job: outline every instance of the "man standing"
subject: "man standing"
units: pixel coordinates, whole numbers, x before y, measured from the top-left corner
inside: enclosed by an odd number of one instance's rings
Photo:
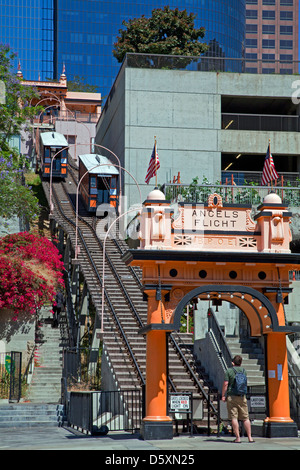
[[[66,303],[63,293],[62,294],[61,290],[58,290],[57,294],[56,294],[54,303],[53,304],[53,327],[58,327],[60,318],[60,314],[62,310],[64,310]]]
[[[238,389],[236,378],[237,374],[243,374],[246,376],[245,370],[241,367],[242,361],[242,356],[234,356],[232,363],[233,367],[228,369],[225,374],[225,378],[222,389],[222,401],[226,402],[226,395],[227,397],[227,403],[228,415],[232,422],[232,428],[236,438],[233,442],[237,443],[241,443],[239,428],[239,420],[243,421],[244,426],[248,439],[250,443],[254,442],[251,435],[251,424],[249,419],[248,404],[247,406],[246,392]]]

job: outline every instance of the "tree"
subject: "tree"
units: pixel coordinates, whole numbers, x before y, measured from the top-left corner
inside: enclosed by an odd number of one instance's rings
[[[58,250],[51,241],[34,233],[24,232],[23,233],[13,234],[0,239],[0,309],[4,308],[12,310],[15,314],[15,320],[20,312],[27,312],[33,314],[47,302],[52,301],[58,288],[64,287],[63,278],[63,274],[64,266]]]
[[[85,78],[81,76],[75,75],[72,80],[68,80],[68,91],[84,92],[89,93],[97,93],[98,91],[98,87],[94,85],[90,85],[86,83],[85,82]]]
[[[8,219],[14,215],[21,217],[22,215],[30,222],[39,212],[39,206],[38,201],[29,187],[23,184],[22,179],[27,162],[26,157],[20,156],[16,150],[11,148],[9,142],[12,137],[20,134],[22,129],[33,117],[39,109],[30,106],[30,102],[33,97],[38,96],[36,91],[31,87],[22,86],[21,79],[12,72],[12,61],[15,56],[10,50],[9,46],[0,45],[0,79],[4,82],[6,91],[5,98],[5,103],[0,104],[0,216]]]
[[[119,29],[120,36],[117,37],[117,41],[114,45],[113,55],[121,63],[127,53],[159,54],[166,55],[199,56],[208,49],[207,45],[199,40],[199,38],[203,39],[205,34],[205,29],[202,27],[198,29],[194,27],[194,21],[196,16],[192,13],[188,14],[186,10],[181,11],[177,8],[172,11],[169,6],[165,6],[164,9],[153,9],[152,16],[148,19],[143,15],[139,18],[122,22],[126,29]]]
[[[9,139],[14,136],[20,134],[21,129],[29,120],[33,118],[37,111],[37,109],[29,105],[33,97],[38,97],[37,91],[32,87],[22,85],[21,80],[16,74],[12,72],[12,62],[15,57],[15,54],[11,52],[9,46],[4,45],[0,45],[0,78],[5,84],[6,91],[5,98],[5,103],[0,104],[0,146],[2,150],[7,147]]]

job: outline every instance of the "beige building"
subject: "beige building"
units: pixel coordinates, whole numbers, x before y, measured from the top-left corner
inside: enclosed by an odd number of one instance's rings
[[[31,135],[26,134],[25,138],[21,139],[20,151],[25,154],[33,155],[38,152],[39,144],[39,134],[44,130],[52,129],[64,135],[70,145],[70,154],[77,161],[77,155],[81,153],[89,153],[95,137],[95,132],[96,124],[101,114],[101,106],[102,102],[100,93],[90,93],[69,91],[67,80],[65,73],[61,74],[59,81],[31,81],[24,79],[21,71],[19,68],[17,75],[22,78],[22,84],[36,88],[40,97],[31,101],[33,106],[41,105],[45,110],[37,114],[32,124],[33,128]]]

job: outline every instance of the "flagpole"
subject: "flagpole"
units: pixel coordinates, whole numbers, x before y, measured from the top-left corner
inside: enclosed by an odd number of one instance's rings
[[[157,179],[157,157],[156,140],[156,136],[154,136],[154,145],[155,149],[154,147],[155,155],[155,187],[158,188]]]
[[[271,168],[271,192],[273,192],[273,180],[272,178],[273,174],[273,170]],[[269,137],[269,153],[271,156],[271,142]]]

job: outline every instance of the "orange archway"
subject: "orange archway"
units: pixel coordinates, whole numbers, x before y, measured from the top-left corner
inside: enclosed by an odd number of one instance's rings
[[[130,250],[124,256],[127,263],[142,268],[145,299],[149,302],[147,324],[141,331],[147,338],[146,381],[146,416],[143,421],[142,436],[147,439],[172,438],[172,421],[167,412],[167,364],[166,349],[167,333],[179,329],[181,315],[186,304],[195,297],[226,300],[238,306],[248,318],[252,336],[264,336],[266,340],[267,362],[266,376],[269,408],[265,425],[267,437],[297,436],[297,425],[290,419],[286,335],[298,329],[285,324],[284,301],[291,291],[289,273],[300,265],[300,256],[291,253],[289,247],[291,236],[289,226],[291,215],[277,195],[268,194],[253,221],[251,217],[251,208],[239,205],[225,204],[219,195],[210,195],[207,205],[180,204],[177,218],[172,221],[172,209],[160,191],[154,190],[149,194],[141,212],[140,249]]]

